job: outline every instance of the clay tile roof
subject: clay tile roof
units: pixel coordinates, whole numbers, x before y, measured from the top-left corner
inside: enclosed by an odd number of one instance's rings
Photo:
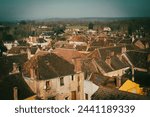
[[[24,68],[24,74],[25,76],[29,76],[30,78],[30,68],[31,68],[35,69],[38,73],[37,76],[38,74],[38,79],[41,80],[49,79],[63,76],[68,75],[74,74],[74,66],[62,58],[53,53],[49,53],[44,51],[41,51],[39,52],[33,57],[28,61],[25,63]]]
[[[83,35],[73,35],[70,40],[70,41],[83,42],[87,41],[86,37]]]
[[[82,58],[82,54],[78,52],[79,51],[72,49],[68,49],[58,48],[54,50],[53,53],[54,53],[58,56],[62,58],[71,63],[73,63],[73,59],[80,58]]]

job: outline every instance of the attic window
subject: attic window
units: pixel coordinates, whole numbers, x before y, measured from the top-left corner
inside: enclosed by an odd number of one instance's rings
[[[61,77],[60,80],[60,86],[63,86],[64,84],[64,77]]]

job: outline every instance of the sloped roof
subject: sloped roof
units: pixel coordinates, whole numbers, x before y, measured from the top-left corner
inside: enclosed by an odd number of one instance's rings
[[[148,65],[147,67],[148,63],[147,61],[148,53],[147,52],[137,51],[128,51],[127,50],[126,55],[133,65],[138,68],[143,68],[147,69]]]
[[[36,50],[37,52],[38,47],[34,47],[22,46],[15,46],[17,47],[13,47],[7,52],[10,54],[16,54],[27,53],[27,50],[30,49],[31,53],[31,54],[35,54]]]
[[[44,51],[41,51],[39,52],[33,57],[25,63],[24,68],[24,74],[25,76],[29,76],[30,78],[30,70],[31,68],[35,69],[38,73],[37,75],[39,80],[43,80],[48,79],[59,77],[67,75],[74,74],[74,66],[62,58],[53,53],[49,53]]]
[[[27,52],[27,48],[29,47],[26,46],[15,46],[17,47],[13,47],[7,52],[10,54],[15,54],[26,53]]]
[[[78,52],[79,51],[72,49],[68,49],[58,48],[54,50],[53,53],[62,58],[71,63],[74,63],[72,61],[74,60],[72,59],[81,58],[82,58],[82,54]]]
[[[16,87],[18,88],[18,99],[21,100],[29,97],[34,95],[34,94],[27,84],[26,83],[20,74],[12,74],[14,75],[10,75],[4,78],[2,79],[4,80],[0,80],[0,100],[12,100],[14,99],[13,94],[13,88]]]
[[[15,63],[19,65],[19,67],[21,67],[22,68],[24,64],[28,59],[27,58],[27,54],[20,54],[18,55],[6,56],[0,57],[0,75],[6,75],[10,72],[12,71],[13,63]]]
[[[94,59],[96,62],[106,73],[109,72],[113,71],[113,69],[104,61],[100,59]]]
[[[86,74],[89,75],[92,73],[96,73],[97,72],[94,65],[93,66],[92,59],[85,59],[83,62],[83,69]]]
[[[111,52],[114,52],[114,55],[122,54],[122,47],[125,47],[127,51],[128,50],[132,50],[136,49],[132,46],[134,45],[129,44],[127,45],[122,45],[114,46],[99,48],[98,50],[103,60],[105,60],[107,56],[109,56]]]
[[[81,42],[86,42],[87,40],[86,36],[82,35],[75,35],[71,36],[71,39],[69,39],[70,41]]]
[[[112,68],[116,70],[128,67],[128,65],[122,62],[118,57],[114,56],[112,56],[111,59],[111,64]]]
[[[150,98],[150,97],[148,97],[144,96],[131,93],[117,90],[118,89],[113,89],[102,86],[99,86],[99,89],[92,95],[91,99],[94,100],[149,100]]]

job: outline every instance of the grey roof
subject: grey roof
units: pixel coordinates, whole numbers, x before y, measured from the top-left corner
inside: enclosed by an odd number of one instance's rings
[[[2,79],[0,79],[0,99],[3,100],[12,100],[14,99],[13,94],[13,88],[16,87],[18,88],[18,99],[20,100],[33,96],[34,94],[27,84],[26,83],[20,74],[12,74],[14,75],[10,75],[6,77],[5,77]]]

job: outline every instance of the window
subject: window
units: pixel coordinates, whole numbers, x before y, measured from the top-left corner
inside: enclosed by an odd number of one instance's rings
[[[62,76],[60,79],[60,86],[63,86],[64,84],[64,78]]]
[[[48,81],[46,81],[46,90],[50,89],[50,82]]]
[[[46,81],[44,86],[44,90],[46,90],[46,91],[50,89],[50,81]]]
[[[80,92],[80,86],[78,86],[78,92]]]
[[[80,82],[80,77],[78,75],[78,82]]]
[[[85,99],[88,100],[88,94],[85,93]]]
[[[50,97],[48,97],[48,100],[56,100],[56,97],[54,96]]]
[[[65,100],[68,100],[69,98],[70,97],[65,97]]]
[[[74,79],[74,75],[71,75],[72,82]]]

